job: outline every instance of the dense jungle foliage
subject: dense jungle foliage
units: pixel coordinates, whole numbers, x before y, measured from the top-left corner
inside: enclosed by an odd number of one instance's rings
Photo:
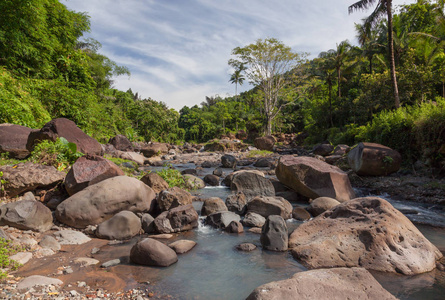
[[[102,142],[120,132],[133,140],[173,142],[184,141],[204,142],[227,133],[242,130],[255,134],[265,133],[267,123],[263,102],[265,97],[262,89],[257,86],[238,95],[237,90],[247,78],[246,67],[240,64],[229,80],[234,84],[235,97],[208,96],[199,106],[184,107],[178,112],[153,99],[142,99],[131,90],[124,92],[112,88],[112,76],[130,75],[128,69],[115,63],[100,53],[100,42],[81,37],[91,29],[87,14],[70,11],[57,0],[5,0],[0,2],[0,100],[0,123],[12,123],[38,128],[52,118],[63,117],[71,119],[86,132]],[[442,1],[418,0],[416,4],[404,5],[392,15],[394,58],[401,108],[396,108],[390,73],[390,61],[388,53],[388,23],[384,14],[376,20],[355,25],[359,46],[354,46],[348,41],[339,41],[334,49],[327,49],[315,58],[303,60],[293,69],[281,74],[286,82],[278,96],[279,113],[271,123],[273,133],[308,133],[307,144],[316,143],[327,139],[334,143],[345,143],[351,145],[359,141],[380,142],[401,151],[405,156],[437,160],[442,159],[438,148],[445,140],[445,52],[445,17]]]

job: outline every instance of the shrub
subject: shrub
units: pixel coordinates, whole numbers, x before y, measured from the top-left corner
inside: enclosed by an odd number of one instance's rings
[[[160,171],[157,172],[158,176],[159,175],[168,183],[169,187],[175,187],[175,186],[183,189],[187,189],[185,180],[184,179],[181,173],[170,165],[164,165],[165,168]]]
[[[30,156],[30,160],[36,163],[39,163],[47,165],[51,165],[55,167],[60,171],[65,170],[68,166],[73,164],[79,157],[83,156],[83,153],[77,152],[77,148],[76,144],[68,142],[65,138],[61,137],[54,142],[47,140],[45,140],[36,145]]]
[[[16,262],[12,260],[9,259],[9,255],[10,256],[20,251],[20,248],[12,245],[11,241],[9,241],[3,238],[0,238],[0,274],[0,280],[4,279],[7,275],[7,272],[1,270],[2,269],[8,268],[12,270],[15,270],[21,265]]]

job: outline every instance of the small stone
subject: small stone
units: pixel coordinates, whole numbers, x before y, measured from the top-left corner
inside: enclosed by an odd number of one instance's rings
[[[115,260],[111,260],[106,262],[101,265],[102,268],[106,268],[110,267],[115,266],[121,263],[121,260],[119,259],[113,259]]]
[[[156,235],[151,235],[147,236],[150,238],[159,239],[169,239],[173,237],[173,234],[160,234]]]
[[[250,228],[248,231],[252,233],[259,234],[263,233],[262,232],[262,228],[258,227],[252,227],[254,228]]]
[[[254,244],[248,243],[243,243],[239,245],[236,248],[237,250],[242,251],[249,252],[255,250],[257,248]]]
[[[73,271],[71,267],[67,267],[64,271],[64,274],[69,274],[73,273]]]
[[[100,252],[100,248],[95,247],[91,250],[91,254],[96,254]]]
[[[78,287],[85,287],[86,286],[86,282],[79,282],[78,285]]]
[[[69,292],[72,297],[74,297],[78,296],[78,292],[74,290],[72,290]]]

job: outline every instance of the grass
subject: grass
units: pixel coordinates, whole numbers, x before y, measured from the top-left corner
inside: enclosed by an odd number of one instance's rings
[[[14,246],[12,245],[11,241],[5,240],[4,238],[0,238],[0,269],[4,269],[15,270],[19,267],[20,267],[20,264],[10,259],[9,257],[22,250],[21,249],[20,247]],[[3,280],[8,274],[6,270],[0,270],[0,280]]]
[[[263,157],[270,156],[274,153],[273,152],[265,150],[252,150],[251,152],[250,150],[246,157],[252,158],[255,157]]]

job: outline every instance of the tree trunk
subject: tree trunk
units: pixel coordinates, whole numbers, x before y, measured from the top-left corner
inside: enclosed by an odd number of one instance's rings
[[[330,81],[328,84],[328,89],[329,105],[329,112],[331,127],[334,127],[333,123],[332,112],[332,84]]]
[[[266,118],[267,120],[266,135],[271,135],[272,131],[272,120],[271,116],[267,115]]]
[[[392,15],[392,0],[386,0],[386,4],[388,21],[388,36],[389,50],[390,68],[391,76],[391,80],[393,87],[393,91],[395,104],[395,108],[398,109],[400,106],[400,102],[398,89],[397,82],[395,67],[394,50],[393,32]]]
[[[340,85],[341,77],[340,79],[341,73],[341,71],[339,67],[337,70],[337,75],[338,91],[338,98],[341,98],[341,89]]]

